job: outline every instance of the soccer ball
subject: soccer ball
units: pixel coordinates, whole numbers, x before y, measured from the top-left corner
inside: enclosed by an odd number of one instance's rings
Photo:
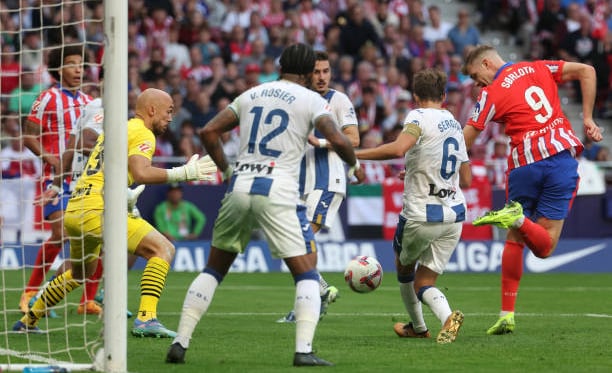
[[[383,274],[382,267],[378,261],[374,258],[369,256],[358,256],[351,260],[348,264],[344,273],[345,281],[352,290],[359,293],[368,293],[378,288],[382,281]]]

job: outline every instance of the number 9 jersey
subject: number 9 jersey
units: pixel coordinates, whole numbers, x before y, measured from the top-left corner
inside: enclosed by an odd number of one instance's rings
[[[559,98],[557,84],[562,81],[562,72],[564,61],[540,61],[531,62],[507,63],[498,70],[492,83],[482,89],[478,101],[475,106],[471,117],[466,124],[474,126],[477,130],[483,130],[488,121],[494,121],[505,125],[505,134],[511,138],[511,152],[508,158],[508,166],[509,170],[539,161],[568,149],[574,155],[582,151],[583,145],[572,129],[571,124],[563,112]]]

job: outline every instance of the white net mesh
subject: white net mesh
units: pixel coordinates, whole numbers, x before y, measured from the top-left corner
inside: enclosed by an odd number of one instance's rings
[[[99,76],[104,35],[103,24],[104,8],[101,0],[56,1],[42,0],[1,0],[0,5],[0,94],[1,110],[0,159],[2,174],[0,181],[0,281],[1,292],[0,367],[4,370],[21,370],[25,364],[62,365],[76,369],[90,367],[95,350],[101,343],[101,322],[98,315],[80,313],[78,309],[85,286],[76,289],[54,307],[38,323],[39,328],[45,330],[46,334],[14,333],[13,328],[23,315],[22,310],[29,305],[22,297],[27,290],[33,296],[52,277],[69,252],[61,221],[53,223],[44,220],[45,212],[40,204],[35,203],[54,172],[51,167],[64,151],[71,128],[80,114],[80,109],[92,98],[99,96]],[[68,59],[65,51],[68,46],[79,47],[82,63],[68,71],[65,66],[76,63]],[[52,251],[62,250],[46,273],[40,269],[49,268],[36,259],[43,242],[48,264],[52,263]],[[59,58],[59,70],[52,69],[54,52]],[[93,295],[85,299],[93,302]]]

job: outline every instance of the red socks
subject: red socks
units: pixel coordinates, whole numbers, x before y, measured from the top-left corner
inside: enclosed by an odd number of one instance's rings
[[[522,275],[523,271],[523,246],[516,242],[510,241],[506,241],[502,256],[501,275],[501,310],[503,311],[514,312],[517,293]]]
[[[91,301],[95,298],[103,272],[102,258],[98,258],[98,264],[96,270],[91,277],[85,280],[83,294],[79,304],[83,304],[87,301]]]
[[[527,245],[536,257],[540,258],[547,258],[552,252],[552,240],[545,228],[527,218],[525,218],[522,226],[518,229]]]
[[[28,284],[25,289],[25,291],[38,291],[40,286],[43,282],[45,276],[53,262],[62,249],[62,245],[54,242],[45,241],[39,249],[34,266],[33,271],[30,277]]]
[[[513,241],[506,241],[502,256],[501,275],[501,281],[502,311],[514,312],[517,294],[523,271],[523,245]],[[518,230],[526,244],[536,257],[543,258],[548,257],[552,252],[553,247],[552,243],[552,239],[545,228],[525,217],[522,225]]]

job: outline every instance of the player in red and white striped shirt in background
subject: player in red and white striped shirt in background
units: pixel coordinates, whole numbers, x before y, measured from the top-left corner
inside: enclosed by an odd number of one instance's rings
[[[25,146],[43,160],[43,182],[45,188],[59,188],[51,183],[56,172],[61,172],[60,157],[64,151],[72,128],[81,114],[83,107],[93,99],[79,89],[82,83],[84,50],[82,46],[55,47],[49,54],[48,67],[50,73],[58,83],[42,92],[32,105],[31,112],[25,121],[23,130]],[[60,198],[55,202],[44,206],[44,218],[51,223],[51,235],[39,248],[34,268],[19,303],[20,311],[27,313],[29,300],[36,294],[45,277],[46,273],[57,256],[61,252],[63,243],[68,237],[64,234],[63,213],[70,195],[69,184],[65,179],[63,187],[57,191]],[[98,285],[97,280],[86,284],[81,304],[78,309],[78,313],[100,313],[101,308],[91,301],[85,306],[85,301],[94,299]],[[101,273],[95,280],[101,277]]]
[[[490,224],[509,229],[502,257],[501,272],[501,290],[502,300],[500,317],[494,325],[487,330],[487,334],[507,334],[515,329],[514,312],[517,293],[523,269],[523,248],[525,243],[537,257],[544,258],[550,256],[556,247],[563,225],[577,191],[579,178],[577,170],[578,162],[573,158],[583,150],[582,144],[562,110],[557,87],[558,83],[570,80],[579,80],[583,96],[582,103],[584,134],[594,141],[602,141],[602,135],[592,116],[596,93],[596,75],[593,66],[580,63],[561,61],[505,62],[494,48],[489,46],[478,46],[466,56],[463,73],[470,76],[477,84],[483,87],[473,112],[464,129],[464,136],[468,149],[490,120],[505,124],[505,134],[511,138],[506,189],[508,204],[503,209],[491,212],[474,220],[473,225]]]

